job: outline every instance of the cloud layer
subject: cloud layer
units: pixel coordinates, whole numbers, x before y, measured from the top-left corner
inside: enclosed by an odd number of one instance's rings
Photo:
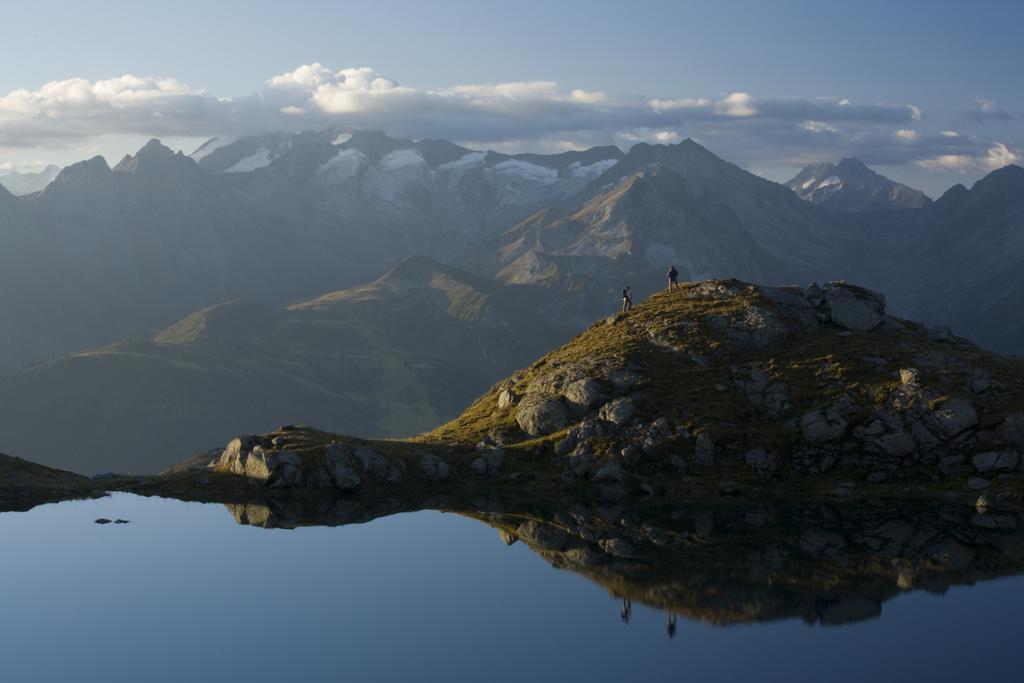
[[[841,98],[789,99],[763,97],[740,91],[711,96],[685,94],[618,99],[598,91],[563,87],[551,81],[468,84],[430,91],[408,86],[368,68],[331,69],[315,62],[269,78],[257,93],[238,98],[220,97],[169,78],[142,78],[130,75],[92,82],[79,78],[50,82],[35,90],[16,90],[0,97],[0,147],[53,147],[109,135],[183,136],[240,135],[332,125],[381,128],[393,135],[416,138],[435,137],[502,149],[556,150],[611,143],[626,146],[638,141],[669,142],[692,136],[726,156],[752,163],[792,164],[854,155],[874,164],[914,164],[926,170],[951,171],[992,168],[1020,160],[1024,153],[1015,143],[950,130],[931,132],[925,112],[911,104],[857,104]],[[1013,119],[992,100],[979,98],[970,114],[959,118],[976,126]]]

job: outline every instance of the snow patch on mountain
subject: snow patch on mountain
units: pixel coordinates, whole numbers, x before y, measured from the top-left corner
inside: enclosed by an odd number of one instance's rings
[[[227,173],[239,173],[250,172],[266,166],[271,163],[271,153],[269,149],[263,148],[257,152],[242,159],[232,166],[224,171]]]
[[[589,180],[595,179],[618,163],[618,159],[607,159],[584,166],[579,162],[575,162],[566,168],[568,173],[574,177]]]
[[[518,181],[539,184],[549,184],[556,183],[558,179],[558,170],[519,160],[507,160],[494,165],[490,170],[492,174],[510,182]]]
[[[335,146],[339,146],[347,142],[353,138],[353,134],[348,132],[344,132],[337,135],[333,140],[331,144]]]
[[[238,137],[224,136],[219,136],[211,138],[193,152],[190,156],[194,161],[198,162],[220,148],[232,144],[238,140]]]
[[[382,171],[387,172],[394,172],[412,166],[421,166],[426,167],[427,163],[423,157],[417,150],[411,149],[400,149],[392,152],[384,156],[381,160],[379,165]]]
[[[472,168],[478,167],[483,164],[487,156],[487,152],[472,152],[463,156],[456,160],[439,165],[438,168],[441,171],[463,171]]]
[[[361,167],[366,163],[366,157],[357,149],[346,149],[341,151],[317,169],[317,175],[321,182],[330,185],[339,185],[356,175]]]

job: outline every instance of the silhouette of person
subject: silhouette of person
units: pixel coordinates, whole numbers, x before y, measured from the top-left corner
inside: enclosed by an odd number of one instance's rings
[[[623,622],[628,624],[630,619],[631,613],[631,601],[627,598],[622,598],[622,605],[620,611],[620,615]]]
[[[678,276],[678,271],[674,265],[671,265],[667,273],[668,281],[669,282],[668,287],[670,291],[678,288],[678,284],[677,280]]]
[[[674,638],[677,629],[676,616],[673,612],[669,612],[668,616],[667,631],[669,638]]]
[[[633,304],[631,296],[631,290],[628,285],[622,292],[623,301],[622,306],[622,311],[625,312],[629,311],[632,307]]]

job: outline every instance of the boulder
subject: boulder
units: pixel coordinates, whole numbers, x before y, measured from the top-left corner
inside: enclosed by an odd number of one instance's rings
[[[325,453],[325,466],[334,483],[339,489],[346,491],[358,488],[361,482],[357,467],[356,460],[351,450],[342,444],[332,443],[327,446]]]
[[[945,438],[950,439],[955,437],[978,424],[978,417],[971,403],[965,399],[953,398],[943,402],[934,409],[929,417],[930,424],[938,430]]]
[[[516,411],[516,420],[521,429],[531,436],[541,436],[557,431],[565,426],[568,418],[565,406],[561,400],[534,396],[528,396],[521,401]]]
[[[612,461],[603,465],[595,471],[592,476],[592,480],[599,483],[619,483],[624,480],[625,474],[621,464],[617,461]]]
[[[532,546],[538,547],[545,550],[560,551],[564,549],[568,543],[568,535],[560,529],[551,525],[535,521],[531,521],[521,524],[516,531],[516,536],[521,540]]]
[[[706,432],[702,432],[696,437],[694,452],[694,461],[698,464],[705,467],[711,466],[714,461],[715,445],[711,436]]]
[[[448,479],[450,473],[450,469],[447,463],[439,457],[429,453],[423,453],[418,462],[418,466],[421,473],[428,481],[442,481]]]
[[[893,433],[885,434],[877,438],[875,442],[882,451],[893,457],[902,457],[911,454],[917,450],[917,444],[911,435],[903,431]]]
[[[1001,438],[1015,445],[1024,447],[1024,413],[1019,412],[1010,415],[998,427],[997,432]]]
[[[905,368],[900,370],[900,379],[902,385],[911,388],[915,388],[919,387],[920,383],[919,371],[914,368]]]
[[[389,460],[384,456],[372,448],[365,446],[360,446],[355,449],[355,456],[363,472],[371,478],[379,480],[383,480],[388,477],[391,467]]]
[[[967,485],[970,490],[975,491],[980,491],[989,488],[990,484],[989,480],[979,477],[975,477],[968,480]]]
[[[475,459],[470,464],[470,468],[476,473],[482,476],[488,475],[495,476],[499,473],[504,461],[504,449],[496,448],[487,451]]]
[[[845,329],[855,331],[870,331],[883,322],[886,302],[883,294],[860,288],[852,287],[843,282],[831,282],[824,287],[825,300],[832,322]]]
[[[805,440],[809,443],[814,444],[835,440],[842,437],[846,433],[847,427],[847,422],[836,410],[830,409],[826,411],[818,410],[811,411],[803,415],[800,421],[800,427]]]
[[[589,378],[585,378],[570,383],[563,393],[564,397],[569,404],[582,408],[587,409],[591,408],[599,404],[603,400],[603,395],[600,387],[595,380]]]
[[[981,473],[986,472],[1010,472],[1016,470],[1020,463],[1020,458],[1019,454],[1009,451],[1002,452],[987,452],[978,454],[973,457],[972,461],[977,472]]]
[[[755,470],[761,479],[771,479],[778,466],[778,460],[775,454],[767,451],[761,448],[756,448],[747,452],[744,456],[744,460],[746,464]]]
[[[636,556],[636,550],[634,545],[628,540],[622,537],[614,537],[599,541],[599,546],[607,553],[613,556],[621,558],[632,558]]]
[[[614,424],[618,427],[621,427],[628,423],[632,417],[635,410],[635,405],[632,399],[624,397],[620,397],[604,405],[601,409],[599,415],[601,419]]]
[[[510,389],[504,389],[499,393],[498,400],[498,409],[505,409],[514,405],[518,399],[515,393]]]

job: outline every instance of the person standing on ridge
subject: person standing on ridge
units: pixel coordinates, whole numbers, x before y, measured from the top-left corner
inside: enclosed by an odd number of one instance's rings
[[[677,278],[679,273],[675,266],[671,265],[667,273],[669,283],[667,288],[671,291],[678,288]]]
[[[625,312],[629,311],[632,307],[633,303],[631,297],[631,291],[628,285],[622,292],[622,296],[623,300],[622,305],[622,311]]]

